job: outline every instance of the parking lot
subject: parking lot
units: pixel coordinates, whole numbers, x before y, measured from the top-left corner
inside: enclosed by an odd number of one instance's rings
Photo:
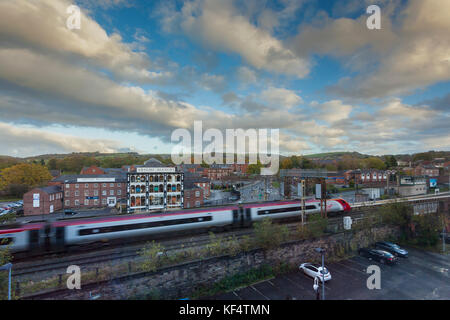
[[[409,259],[400,259],[398,264],[391,266],[378,263],[359,256],[355,256],[347,260],[326,264],[332,276],[332,280],[325,283],[325,299],[354,300],[409,300],[434,299],[445,300],[450,299],[450,280],[449,276],[450,262],[450,256],[445,256],[434,253],[422,251],[410,248],[406,248],[409,252]],[[306,276],[300,271],[291,273],[279,276],[273,279],[260,282],[251,286],[216,296],[212,299],[227,300],[282,300],[286,299],[305,300],[317,299],[313,288],[313,279]],[[367,267],[374,264],[381,268],[381,289],[368,290],[366,283],[368,278],[371,274],[366,273]]]

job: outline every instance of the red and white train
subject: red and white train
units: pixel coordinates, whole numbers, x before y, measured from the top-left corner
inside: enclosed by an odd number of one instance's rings
[[[11,227],[6,226],[0,229],[0,246],[8,245],[11,252],[34,251],[46,251],[61,250],[69,246],[115,239],[132,239],[144,236],[198,229],[234,227],[249,227],[253,222],[261,220],[266,217],[273,219],[281,219],[301,216],[301,206],[299,201],[280,201],[278,202],[262,203],[184,210],[164,213],[141,215],[133,215],[114,217],[59,221],[46,223],[34,223]],[[334,213],[348,212],[352,209],[344,199],[332,199],[327,201],[327,213]],[[305,212],[309,214],[320,212],[320,200],[310,200],[305,203]]]

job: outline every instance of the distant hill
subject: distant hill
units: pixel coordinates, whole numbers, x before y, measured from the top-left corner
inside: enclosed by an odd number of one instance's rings
[[[338,160],[347,155],[352,157],[355,158],[362,159],[367,158],[372,156],[368,155],[362,154],[358,152],[331,152],[327,153],[321,153],[305,155],[303,156],[309,159],[326,160]]]

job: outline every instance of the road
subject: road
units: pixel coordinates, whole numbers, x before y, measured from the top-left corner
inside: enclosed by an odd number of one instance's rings
[[[391,266],[374,262],[360,256],[356,256],[344,261],[326,264],[332,276],[332,280],[325,284],[325,299],[350,300],[446,300],[450,299],[450,277],[449,273],[450,263],[450,255],[444,256],[439,254],[408,248],[410,256],[406,259],[401,259],[397,265]],[[212,297],[210,299],[227,300],[283,300],[289,297],[296,300],[312,300],[316,298],[313,289],[313,280],[301,272],[297,271],[255,284],[248,287]],[[366,283],[370,274],[366,273],[367,267],[373,264],[378,265],[381,270],[381,289],[368,290]]]

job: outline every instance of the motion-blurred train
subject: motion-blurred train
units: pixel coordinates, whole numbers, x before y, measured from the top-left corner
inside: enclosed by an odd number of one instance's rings
[[[249,227],[253,222],[261,220],[266,217],[273,219],[280,219],[297,217],[301,216],[301,204],[297,201],[278,201],[280,202],[260,203],[184,210],[153,214],[133,215],[117,217],[97,218],[25,224],[17,226],[3,226],[0,230],[0,247],[8,245],[11,252],[42,251],[58,251],[74,245],[107,241],[115,239],[125,240],[134,239],[151,235],[197,229],[216,229]],[[351,211],[350,205],[343,199],[329,199],[327,203],[327,212],[333,214]],[[305,214],[320,213],[320,200],[310,200],[305,203]]]

